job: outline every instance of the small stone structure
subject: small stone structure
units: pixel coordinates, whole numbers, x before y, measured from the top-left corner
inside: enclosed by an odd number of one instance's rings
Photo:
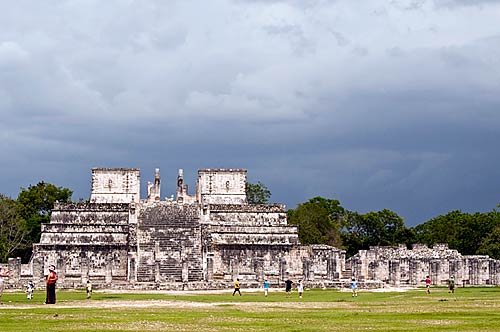
[[[500,281],[500,262],[485,256],[464,256],[444,245],[438,245],[431,249],[417,244],[411,251],[404,247],[374,247],[360,252],[346,261],[345,251],[326,245],[301,245],[298,238],[298,228],[288,224],[285,206],[277,204],[255,205],[247,203],[245,191],[246,169],[204,169],[198,171],[195,194],[190,196],[180,169],[177,176],[176,197],[161,200],[161,181],[159,169],[155,169],[154,182],[147,182],[147,198],[140,199],[140,170],[135,168],[93,168],[92,173],[92,192],[88,203],[55,204],[49,223],[42,225],[40,243],[34,244],[32,258],[28,264],[21,264],[20,258],[10,258],[8,264],[13,273],[8,282],[8,287],[19,288],[32,279],[38,288],[43,288],[49,265],[55,264],[59,275],[58,288],[82,288],[89,278],[96,287],[137,289],[217,289],[231,287],[234,279],[239,278],[244,288],[260,287],[264,279],[268,279],[273,287],[282,286],[285,279],[304,280],[308,287],[347,287],[352,274],[358,279],[360,287],[405,286],[423,285],[426,275],[430,276],[434,285],[444,285],[452,274],[458,284],[483,285],[498,285]]]
[[[500,262],[485,255],[461,255],[457,250],[449,249],[447,244],[437,244],[432,249],[424,245],[416,244],[411,251],[404,244],[397,247],[372,247],[368,250],[360,250],[358,254],[350,258],[347,263],[351,267],[353,275],[360,280],[380,280],[387,284],[395,286],[412,286],[424,284],[426,276],[430,276],[433,285],[446,285],[452,275],[458,285],[500,285]]]
[[[59,276],[58,286],[67,288],[80,287],[89,279],[98,287],[118,287],[132,289],[186,289],[231,287],[234,278],[240,278],[244,287],[259,287],[266,277],[275,286],[282,284],[285,278],[302,279],[317,285],[327,285],[341,279],[345,261],[345,252],[334,247],[322,245],[304,246],[299,243],[297,226],[288,226],[285,205],[247,205],[245,189],[246,169],[199,169],[195,195],[189,194],[180,169],[177,178],[176,198],[160,199],[160,173],[156,168],[154,183],[147,182],[147,199],[140,200],[140,170],[133,168],[93,168],[92,173],[92,191],[89,203],[56,204],[52,212],[50,223],[42,225],[41,243],[34,244],[32,258],[29,264],[21,264],[19,259],[9,259],[9,265],[15,272],[10,284],[20,286],[30,278],[42,287],[50,264],[56,265]]]

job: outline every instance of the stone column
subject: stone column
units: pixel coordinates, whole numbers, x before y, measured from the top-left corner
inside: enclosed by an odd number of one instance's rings
[[[450,276],[454,276],[456,284],[461,283],[464,278],[463,274],[461,272],[461,265],[459,260],[450,260],[449,263],[449,272]]]
[[[154,270],[155,280],[156,283],[160,282],[161,275],[160,274],[160,262],[159,260],[155,260]]]
[[[35,285],[35,287],[40,287],[44,288],[45,286],[44,266],[44,262],[42,257],[40,256],[35,256],[35,257],[32,261],[32,272],[33,280],[32,280]]]
[[[335,279],[336,271],[336,262],[334,258],[330,256],[330,257],[327,258],[327,276],[328,280],[332,280]]]
[[[112,257],[110,256],[108,256],[106,260],[105,271],[105,283],[107,284],[111,284],[112,282]]]
[[[310,280],[310,276],[311,262],[309,259],[305,258],[303,261],[303,269],[304,281],[306,281]],[[328,270],[328,267],[327,268]]]
[[[254,257],[253,260],[253,268],[256,278],[259,282],[263,281],[264,279],[263,263],[262,258],[256,257]]]
[[[212,281],[213,279],[213,258],[211,257],[207,257],[207,262],[206,281]]]
[[[389,262],[389,282],[394,285],[397,286],[401,285],[400,284],[400,264],[398,260],[392,260],[390,261]]]
[[[184,258],[182,261],[182,270],[181,274],[182,280],[184,283],[188,282],[189,278],[189,268],[188,263]]]
[[[230,261],[230,265],[232,274],[232,278],[234,281],[237,277],[238,279],[239,271],[238,258],[236,257],[231,257]]]
[[[57,281],[58,285],[62,285],[59,287],[67,287],[67,285],[65,285],[66,263],[66,262],[63,258],[59,258],[58,260],[57,258],[56,269],[58,279]]]
[[[11,272],[10,277],[6,283],[14,285],[16,287],[22,287],[20,278],[21,276],[21,259],[22,258],[19,257],[15,258],[8,258],[8,269],[12,271]]]
[[[439,272],[440,268],[440,264],[439,261],[435,260],[431,260],[433,261],[430,261],[430,274],[431,280],[432,280],[434,285],[441,285],[440,281],[441,281],[440,275]]]
[[[136,261],[134,257],[129,257],[128,268],[128,274],[127,281],[131,283],[135,283],[137,281],[136,266]]]
[[[491,285],[499,285],[500,264],[499,261],[494,260],[490,260],[489,264],[489,269],[490,277],[489,275]]]
[[[282,280],[286,280],[287,277],[288,279],[287,272],[287,263],[285,258],[281,258],[280,261],[280,277]]]
[[[473,285],[478,285],[479,273],[478,263],[476,259],[472,260],[469,260],[469,272],[470,284]]]
[[[408,265],[409,263],[409,284],[412,285],[417,285],[419,281],[418,276],[418,261],[414,260],[415,259],[410,259]]]
[[[85,285],[87,281],[88,279],[89,281],[89,259],[87,258],[82,258],[80,264],[81,277],[81,281],[82,285]]]

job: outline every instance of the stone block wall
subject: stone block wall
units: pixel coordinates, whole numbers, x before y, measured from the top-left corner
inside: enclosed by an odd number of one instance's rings
[[[33,256],[29,264],[23,265],[19,259],[9,259],[9,265],[16,272],[11,284],[20,287],[30,279],[40,288],[44,287],[49,265],[54,264],[59,275],[58,288],[83,287],[89,278],[96,287],[114,287],[134,289],[191,289],[231,287],[234,279],[239,278],[249,287],[259,287],[266,277],[274,287],[281,286],[285,278],[304,279],[310,284],[331,285],[341,282],[345,266],[345,252],[329,246],[304,246],[299,243],[297,226],[288,226],[285,205],[247,205],[245,191],[246,169],[202,170],[198,172],[197,193],[192,196],[188,194],[187,186],[183,181],[183,171],[179,172],[177,180],[177,199],[160,200],[160,170],[155,170],[155,182],[148,185],[148,198],[139,200],[140,177],[137,169],[111,169],[97,168],[92,170],[92,196],[89,204],[56,204],[52,212],[50,223],[43,225],[40,243],[34,245]]]
[[[56,204],[53,210],[50,223],[42,225],[42,233],[40,243],[33,245],[33,258],[29,265],[32,280],[39,285],[44,285],[45,277],[48,273],[48,267],[52,264],[56,265],[59,276],[59,287],[73,287],[77,285],[82,285],[89,279],[105,284],[109,284],[113,281],[123,281],[127,279],[127,263],[129,224],[129,204],[102,204],[92,203],[90,204]],[[22,279],[30,279],[28,275]]]
[[[196,189],[196,193],[197,199],[200,204],[246,204],[246,193],[245,189],[246,183],[246,170],[242,169],[203,169],[198,171],[198,177]]]
[[[500,262],[487,256],[474,256],[462,255],[456,250],[449,249],[446,244],[438,244],[432,248],[422,245],[415,245],[411,251],[403,245],[398,247],[372,247],[368,250],[360,250],[358,254],[350,258],[348,262],[351,266],[353,275],[362,280],[369,280],[374,281],[379,280],[391,285],[408,285],[415,286],[424,284],[426,276],[430,276],[433,285],[445,286],[452,275],[458,285],[499,285]]]
[[[210,204],[204,208],[204,214],[209,216],[203,220],[207,220],[211,223],[222,225],[262,226],[287,226],[287,216],[285,206],[280,204],[268,205],[251,205],[229,204]]]
[[[184,282],[202,280],[202,272],[203,268],[201,246],[201,226],[199,222],[199,204],[184,204],[169,203],[165,204],[147,204],[140,210],[138,219],[137,232],[138,257],[137,274],[136,281],[169,282]]]
[[[90,200],[94,203],[129,203],[133,201],[138,202],[140,201],[140,178],[139,169],[133,168],[92,168],[92,187]]]
[[[230,280],[238,277],[242,280],[258,284],[267,279],[273,284],[280,285],[286,278],[300,279],[314,282],[341,278],[345,260],[345,252],[329,246],[301,246],[298,237],[298,226],[288,226],[284,205],[209,205],[208,222],[204,224],[207,235],[207,251],[210,261],[208,274],[216,278]]]

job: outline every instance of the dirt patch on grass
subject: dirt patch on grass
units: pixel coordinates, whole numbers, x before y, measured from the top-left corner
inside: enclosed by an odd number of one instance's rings
[[[198,308],[221,308],[234,307],[242,310],[249,311],[288,309],[340,308],[348,308],[353,307],[353,303],[343,302],[271,302],[267,303],[259,302],[196,302],[177,300],[104,300],[91,301],[68,301],[62,302],[52,305],[43,305],[43,307],[52,308],[74,308],[111,309],[115,308],[120,309],[147,308],[151,308],[160,307],[181,309]],[[1,309],[32,309],[42,307],[42,304],[17,304],[9,306],[5,306]]]

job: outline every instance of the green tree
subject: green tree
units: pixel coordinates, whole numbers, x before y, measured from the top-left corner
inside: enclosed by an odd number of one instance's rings
[[[22,247],[25,243],[28,232],[25,221],[19,216],[19,206],[17,202],[5,196],[0,194],[0,262],[5,262],[10,255],[16,250]]]
[[[362,249],[367,249],[371,246],[391,246],[411,242],[413,234],[405,225],[403,219],[393,211],[386,209],[376,212],[369,212],[365,214],[360,214],[356,212],[351,212],[347,213],[346,218],[342,232],[342,242],[348,256],[352,256]]]
[[[500,225],[499,225],[481,241],[481,243],[478,249],[477,254],[483,255],[487,255],[495,259],[500,260]]]
[[[460,221],[463,217],[463,213],[460,211],[452,211],[447,214],[436,217],[426,222],[415,227],[416,237],[416,242],[432,246],[437,243],[448,243],[451,248],[458,248],[458,240],[457,240],[460,229]]]
[[[437,243],[447,243],[450,248],[457,250],[464,255],[487,254],[493,257],[498,257],[498,251],[495,242],[497,238],[500,227],[500,213],[496,210],[492,210],[494,211],[483,213],[478,212],[473,214],[465,213],[458,211],[452,211],[445,215],[441,215],[415,227],[416,238],[416,242],[432,246]]]
[[[298,205],[295,210],[291,209],[288,212],[289,223],[295,225],[299,225],[299,238],[302,244],[327,244],[338,247],[341,247],[340,231],[345,211],[338,200],[328,199],[321,197],[315,197],[306,202]]]
[[[258,184],[254,184],[247,182],[246,185],[246,192],[247,202],[250,204],[268,204],[271,196],[271,193],[267,186],[260,182],[260,181],[256,183]]]
[[[40,241],[41,227],[41,223],[46,223],[50,221],[50,215],[56,201],[63,203],[68,203],[71,201],[72,191],[66,188],[58,187],[52,184],[46,183],[42,181],[35,185],[30,186],[26,189],[22,188],[18,196],[17,201],[19,204],[19,216],[25,220],[29,233],[26,239],[27,241],[27,246],[17,254],[22,257],[23,261],[26,261],[31,256],[32,243],[36,243]]]

